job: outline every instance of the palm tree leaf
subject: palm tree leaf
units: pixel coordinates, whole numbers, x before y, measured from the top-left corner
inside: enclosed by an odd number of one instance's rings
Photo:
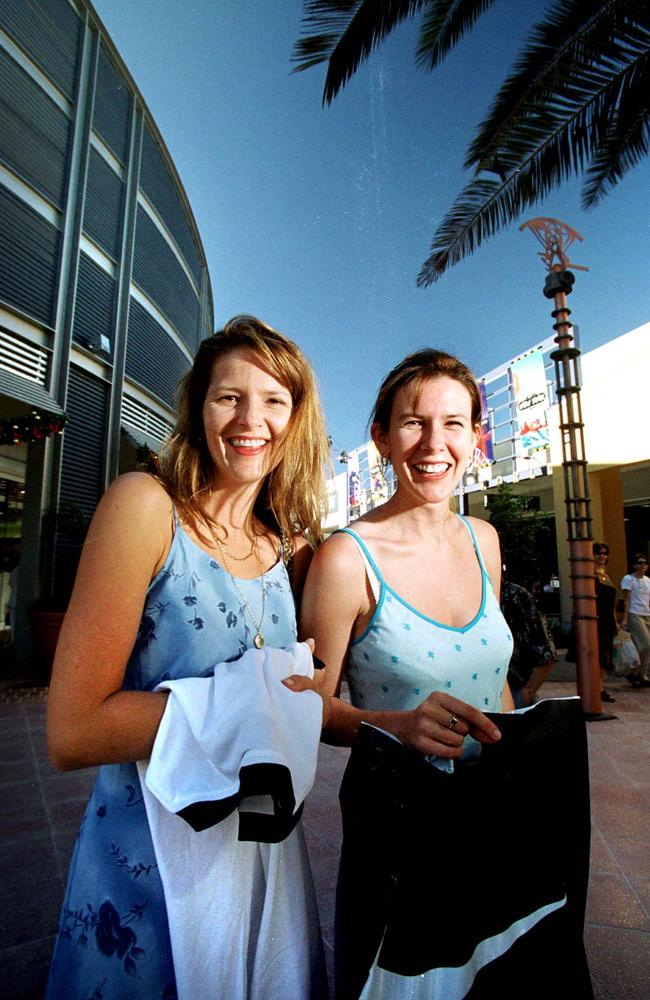
[[[515,220],[524,210],[543,198],[563,181],[582,170],[586,161],[587,149],[585,134],[576,142],[570,127],[561,125],[548,134],[544,142],[504,180],[476,176],[463,190],[435,233],[430,255],[421,268],[417,281],[418,287],[426,287],[434,282],[449,268],[474,251],[486,239]]]
[[[297,63],[292,72],[300,72],[320,63],[328,61],[340,37],[344,33],[362,0],[309,0],[305,0],[302,24],[303,37],[295,44],[292,61]]]
[[[559,110],[571,95],[574,102],[590,103],[597,88],[604,89],[616,72],[647,50],[650,15],[648,4],[632,0],[617,0],[604,3],[600,0],[557,0],[545,20],[533,29],[530,43],[526,46],[513,71],[500,90],[490,111],[480,126],[467,154],[465,166],[503,172],[503,148],[509,146],[513,134],[525,119],[538,115],[540,106],[555,104]]]
[[[433,71],[485,11],[493,4],[495,0],[431,0],[424,12],[416,55],[417,65]]]
[[[294,71],[300,71],[324,61],[329,62],[323,95],[323,104],[329,104],[370,54],[393,30],[401,21],[414,16],[429,0],[330,0],[308,0],[305,4],[304,30],[311,31],[315,26],[317,34],[308,36],[297,43],[293,57],[298,63]]]
[[[617,112],[610,121],[601,142],[591,159],[582,193],[582,206],[586,209],[593,207],[615,186],[622,177],[650,152],[650,55],[638,65],[622,87]]]

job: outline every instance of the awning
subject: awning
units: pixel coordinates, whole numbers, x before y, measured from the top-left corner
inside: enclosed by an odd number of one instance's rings
[[[154,435],[149,431],[145,432],[138,428],[122,423],[121,428],[126,437],[130,439],[131,443],[137,447],[145,446],[158,453],[163,443],[163,439]]]
[[[35,410],[54,415],[60,415],[64,412],[62,408],[50,393],[37,383],[0,367],[0,417],[20,416]],[[1,398],[6,396],[6,400]],[[11,403],[7,404],[10,399]]]

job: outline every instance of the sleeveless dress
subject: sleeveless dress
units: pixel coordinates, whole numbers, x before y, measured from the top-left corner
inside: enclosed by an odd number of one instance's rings
[[[101,766],[75,845],[46,995],[49,1000],[150,1000],[177,997],[165,902],[135,763]],[[149,587],[137,638],[126,669],[124,689],[152,691],[162,680],[209,676],[217,663],[236,659],[254,644],[250,623],[228,572],[185,533],[175,513],[175,532],[167,559]],[[242,957],[242,980],[246,979],[246,964],[254,960],[256,935],[263,915],[273,907],[266,890],[269,862],[282,864],[286,843],[297,837],[298,847],[292,842],[292,866],[282,874],[306,895],[307,926],[295,928],[296,947],[309,948],[317,970],[322,959],[319,924],[302,827],[299,823],[287,840],[277,844],[237,844],[232,850],[257,851],[256,882],[236,899],[224,897],[224,907],[232,909],[232,940],[214,942],[214,947]],[[295,608],[285,565],[281,560],[262,578],[266,596],[263,629],[267,645],[283,647],[297,639]],[[261,612],[260,578],[236,581],[256,616]]]
[[[355,540],[363,555],[371,585],[378,583],[375,612],[365,631],[351,642],[345,673],[353,706],[368,710],[412,710],[435,691],[443,691],[486,712],[501,712],[501,700],[513,643],[511,634],[489,580],[471,524],[460,516],[469,532],[481,571],[482,593],[480,606],[473,619],[461,628],[444,625],[418,612],[386,584],[365,543],[354,531],[348,528],[341,530]],[[445,769],[450,764],[440,759],[437,764]],[[470,754],[473,741],[468,739],[466,751]]]
[[[351,528],[341,529],[358,544],[376,600],[376,609],[365,631],[351,642],[345,669],[352,705],[365,710],[413,710],[435,691],[443,691],[486,712],[499,712],[513,641],[489,580],[471,524],[461,517],[470,535],[481,571],[482,594],[479,608],[470,622],[461,628],[444,625],[418,612],[386,583],[365,542]],[[446,970],[435,969],[419,976],[404,976],[379,968],[376,953],[382,937],[382,912],[385,900],[380,887],[385,857],[372,860],[384,835],[369,833],[371,841],[359,841],[359,831],[373,826],[376,819],[366,824],[363,815],[364,784],[368,789],[376,778],[363,772],[357,781],[354,749],[341,792],[344,833],[343,851],[337,898],[337,951],[335,958],[338,997],[366,1000],[448,1000],[466,995],[454,982],[454,970],[445,978]],[[435,828],[431,828],[430,857],[419,857],[428,872],[431,865],[442,860],[435,852]],[[453,761],[433,755],[427,758],[440,772],[454,772]],[[462,757],[468,762],[479,753],[479,743],[467,736]],[[386,814],[378,820],[386,831],[392,818]],[[380,787],[384,781],[381,773],[376,779]],[[366,753],[361,745],[359,759]]]

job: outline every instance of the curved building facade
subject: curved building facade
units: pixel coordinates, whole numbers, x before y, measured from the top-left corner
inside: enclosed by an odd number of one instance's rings
[[[78,526],[87,523],[102,492],[119,471],[134,467],[149,447],[155,451],[173,424],[175,390],[200,342],[213,328],[212,296],[205,256],[192,211],[171,158],[140,93],[90,3],[81,0],[0,0],[0,421],[6,440],[10,420],[17,420],[17,443],[0,444],[0,612],[6,607],[8,574],[19,553],[20,567],[13,594],[17,649],[26,633],[28,605],[44,591],[64,597],[70,587],[80,543]],[[39,440],[29,420],[46,421],[66,413],[64,433]]]

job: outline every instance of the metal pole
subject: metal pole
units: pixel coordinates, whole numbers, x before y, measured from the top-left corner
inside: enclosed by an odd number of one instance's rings
[[[576,650],[577,688],[586,718],[593,720],[616,717],[602,712],[600,663],[599,657],[591,511],[580,394],[580,351],[574,342],[567,297],[572,290],[575,279],[568,266],[584,271],[588,269],[569,262],[568,249],[575,240],[583,241],[581,235],[565,223],[553,218],[541,217],[522,224],[520,230],[529,229],[542,245],[541,257],[549,271],[544,287],[544,296],[554,300],[553,318],[558,348],[550,354],[555,366],[557,399],[559,408],[570,566],[573,632]]]
[[[586,714],[593,718],[602,716],[601,681],[598,644],[594,562],[592,548],[591,509],[581,407],[578,362],[580,352],[573,342],[567,299],[575,279],[571,272],[556,264],[545,281],[544,296],[553,299],[557,348],[551,355],[555,368],[561,434],[573,610],[572,620],[576,652],[577,688]]]

